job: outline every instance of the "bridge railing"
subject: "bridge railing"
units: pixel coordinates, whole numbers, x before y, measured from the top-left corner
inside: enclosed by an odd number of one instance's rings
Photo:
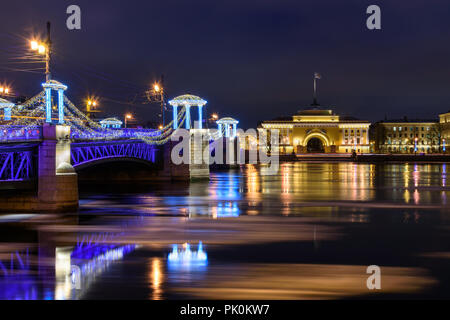
[[[105,138],[112,139],[128,139],[135,138],[140,136],[149,137],[157,137],[160,133],[160,131],[155,129],[146,129],[124,128],[103,128],[101,129],[97,129],[90,131],[85,131],[73,130],[71,134],[71,138],[75,140],[104,140]]]
[[[129,141],[119,141],[76,143],[71,143],[71,159],[74,166],[82,165],[96,161],[114,158],[134,158],[154,163],[157,162],[157,147],[138,140],[133,140]]]
[[[37,141],[42,140],[42,126],[12,126],[0,125],[0,143],[18,142],[23,141]]]
[[[29,180],[35,178],[37,169],[35,155],[35,145],[18,145],[14,146],[4,146],[0,147],[0,181],[20,181]]]

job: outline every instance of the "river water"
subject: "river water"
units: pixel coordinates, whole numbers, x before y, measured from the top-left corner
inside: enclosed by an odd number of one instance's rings
[[[157,184],[139,187],[119,186],[80,192],[80,212],[69,215],[44,214],[9,215],[0,217],[0,298],[7,299],[344,299],[352,298],[449,298],[450,281],[447,275],[450,265],[450,206],[449,167],[445,164],[373,164],[296,162],[282,164],[278,175],[263,175],[260,168],[252,165],[228,171],[212,172],[210,181],[201,181],[188,184]],[[381,290],[367,289],[367,268],[375,264],[381,269]]]

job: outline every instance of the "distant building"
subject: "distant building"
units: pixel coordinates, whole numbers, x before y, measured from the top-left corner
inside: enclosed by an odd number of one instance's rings
[[[295,115],[286,119],[267,121],[262,122],[258,129],[261,134],[265,132],[268,136],[267,140],[270,141],[270,129],[279,129],[279,150],[280,154],[305,153],[351,153],[355,151],[359,153],[367,153],[370,151],[369,130],[370,124],[368,121],[342,117],[336,114],[330,109],[323,109],[313,105],[310,109],[302,110]]]
[[[388,120],[375,123],[372,128],[372,138],[374,145],[374,151],[380,153],[430,153],[436,153],[441,152],[441,134],[439,122],[432,120],[410,120],[404,119],[402,120]]]
[[[441,150],[445,152],[447,151],[447,146],[450,141],[450,111],[446,113],[439,115],[440,120],[441,138]]]
[[[102,128],[121,128],[123,122],[119,120],[116,118],[107,118],[105,119],[100,121]]]

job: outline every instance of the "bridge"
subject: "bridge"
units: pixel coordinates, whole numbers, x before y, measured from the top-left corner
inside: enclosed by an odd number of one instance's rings
[[[49,80],[42,84],[43,91],[19,106],[3,99],[0,100],[0,109],[3,109],[3,121],[0,121],[0,184],[27,181],[37,181],[37,196],[26,196],[12,195],[2,200],[1,211],[57,211],[72,210],[78,208],[78,192],[77,171],[86,167],[114,161],[134,161],[146,164],[160,164],[161,170],[160,175],[168,179],[209,178],[209,164],[205,163],[190,165],[175,166],[171,161],[170,156],[172,145],[171,136],[179,128],[184,127],[192,132],[202,130],[203,108],[207,102],[196,96],[186,95],[175,98],[169,102],[173,108],[173,121],[159,129],[106,128],[92,120],[75,106],[65,94],[67,86],[55,80]],[[193,127],[190,112],[193,107],[198,107],[198,120]],[[203,145],[191,147],[191,157],[194,149],[203,148]],[[211,134],[211,139],[216,138]],[[54,106],[53,101],[58,102]]]

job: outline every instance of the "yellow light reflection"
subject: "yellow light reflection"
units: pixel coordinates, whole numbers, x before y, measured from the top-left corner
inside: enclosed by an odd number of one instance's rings
[[[163,278],[164,276],[162,266],[162,262],[160,258],[152,258],[151,261],[151,269],[149,273],[149,280],[151,284],[152,293],[150,298],[153,300],[161,300],[162,298],[162,289],[161,287],[163,282]]]

